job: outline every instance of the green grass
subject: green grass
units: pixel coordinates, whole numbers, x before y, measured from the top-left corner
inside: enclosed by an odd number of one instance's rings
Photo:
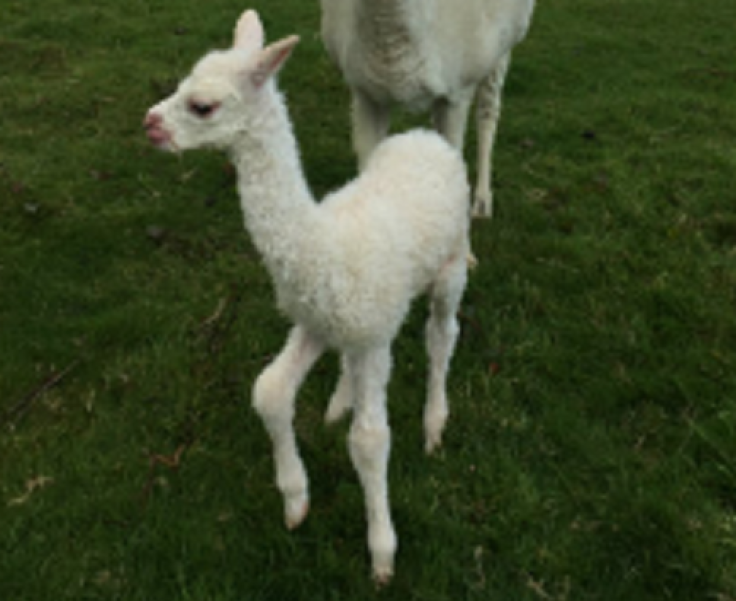
[[[495,163],[496,218],[474,224],[474,250],[482,262],[471,279],[463,310],[464,328],[450,379],[453,411],[443,452],[430,460],[422,454],[421,410],[425,361],[421,337],[424,308],[418,304],[395,347],[396,366],[390,390],[394,444],[391,467],[391,496],[400,542],[395,582],[378,594],[369,580],[361,495],[345,449],[346,425],[325,430],[320,419],[337,374],[334,357],[321,362],[302,391],[297,428],[312,483],[312,512],[299,532],[284,531],[266,434],[249,406],[249,389],[260,368],[281,346],[289,324],[276,312],[268,279],[243,229],[231,173],[223,156],[196,153],[179,159],[151,150],[139,127],[146,109],[164,95],[207,48],[226,45],[241,7],[218,0],[209,3],[7,0],[0,15],[0,429],[0,598],[18,600],[75,599],[319,600],[324,599],[683,600],[736,600],[736,201],[736,80],[733,0],[540,1],[530,36],[515,54],[506,89]],[[347,92],[318,40],[318,2],[257,2],[271,39],[296,31],[303,40],[282,76],[310,180],[320,195],[355,174],[349,138]],[[178,468],[166,465],[178,453]]]

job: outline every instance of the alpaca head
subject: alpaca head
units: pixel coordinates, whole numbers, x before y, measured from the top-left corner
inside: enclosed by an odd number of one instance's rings
[[[264,110],[264,103],[273,92],[272,80],[290,54],[298,40],[298,36],[291,36],[264,48],[264,31],[256,11],[248,10],[241,16],[236,26],[233,47],[225,51],[215,51],[208,54],[197,63],[189,76],[180,83],[176,92],[150,109],[147,114],[144,123],[148,138],[157,147],[171,151],[178,151],[202,147],[230,148],[239,135],[245,132],[257,122],[259,113]]]

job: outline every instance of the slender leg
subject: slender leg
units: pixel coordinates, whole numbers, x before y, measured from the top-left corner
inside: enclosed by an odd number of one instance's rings
[[[298,451],[293,425],[295,395],[306,374],[324,350],[324,344],[299,326],[295,326],[292,330],[285,346],[279,355],[259,376],[254,386],[253,395],[253,406],[262,418],[272,441],[275,464],[277,485],[283,495],[285,504],[285,522],[290,529],[299,525],[306,516],[308,509],[308,487],[307,476]]]
[[[426,328],[426,343],[430,361],[428,393],[424,416],[425,436],[425,451],[430,454],[441,445],[442,434],[449,412],[446,391],[446,381],[450,360],[453,354],[459,331],[459,327],[456,314],[466,283],[466,264],[464,260],[456,260],[444,268],[432,291],[430,316]]]
[[[467,124],[468,113],[471,105],[472,96],[453,103],[450,103],[445,100],[438,101],[435,105],[433,114],[435,126],[438,132],[442,134],[445,139],[462,153],[464,146],[464,141]],[[478,261],[470,249],[468,248],[467,261],[468,266],[472,268],[478,265]]]
[[[498,65],[479,86],[477,93],[477,124],[478,146],[477,163],[478,175],[473,208],[473,215],[477,217],[491,217],[493,212],[493,202],[491,188],[492,160],[492,154],[501,104],[501,94],[511,55],[507,54]]]
[[[433,111],[434,122],[436,130],[452,145],[462,153],[463,149],[469,109],[473,97],[469,95],[468,97],[451,103],[446,100],[440,100],[436,102]]]
[[[330,400],[328,408],[325,417],[325,422],[330,425],[341,419],[353,406],[353,391],[352,380],[350,372],[350,365],[345,356],[341,356],[341,372],[337,387]]]
[[[390,435],[386,405],[386,388],[391,368],[390,348],[386,347],[352,354],[348,357],[355,395],[354,415],[349,435],[349,448],[352,461],[364,490],[368,528],[368,545],[371,554],[374,578],[380,584],[386,584],[392,575],[397,541],[390,514],[388,495],[388,464],[390,449]]]
[[[373,150],[387,135],[390,122],[389,108],[376,103],[357,90],[353,90],[352,103],[353,145],[359,161],[359,170],[363,170]]]

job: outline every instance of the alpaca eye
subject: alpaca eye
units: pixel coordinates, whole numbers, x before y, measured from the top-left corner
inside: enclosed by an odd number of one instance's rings
[[[203,103],[195,101],[191,101],[189,104],[189,109],[191,113],[200,118],[206,118],[212,114],[220,105],[216,103],[212,104]]]

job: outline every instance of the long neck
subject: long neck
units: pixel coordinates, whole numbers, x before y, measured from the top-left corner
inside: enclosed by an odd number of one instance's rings
[[[263,107],[255,121],[248,123],[230,154],[239,174],[239,189],[246,227],[274,278],[291,270],[291,263],[300,259],[306,239],[313,238],[313,230],[317,222],[317,207],[309,190],[302,169],[297,143],[283,98],[276,88],[264,89]]]

